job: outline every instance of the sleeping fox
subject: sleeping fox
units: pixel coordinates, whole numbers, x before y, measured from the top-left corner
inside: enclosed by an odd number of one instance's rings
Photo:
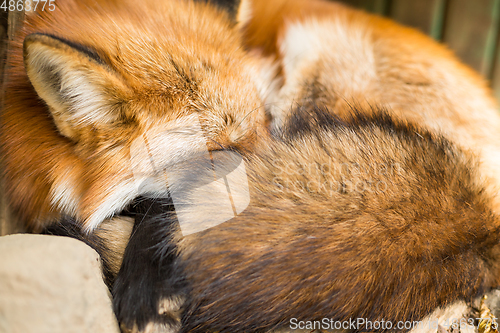
[[[11,43],[6,80],[5,108],[2,114],[0,136],[7,193],[12,208],[31,231],[39,231],[65,215],[76,217],[87,232],[91,232],[105,219],[122,211],[134,197],[130,189],[135,187],[129,161],[130,144],[142,133],[159,129],[164,131],[197,121],[203,129],[207,141],[171,142],[183,153],[234,147],[239,150],[251,149],[255,142],[267,135],[266,118],[258,92],[257,62],[242,51],[239,34],[227,14],[206,3],[179,0],[171,1],[91,1],[61,0],[54,11],[41,11],[28,15],[24,27]]]
[[[495,102],[481,77],[459,63],[449,51],[413,30],[333,2],[288,0],[204,3],[176,0],[153,3],[74,1],[59,1],[55,12],[31,16],[12,45],[0,137],[9,202],[31,230],[73,234],[95,247],[103,257],[118,319],[124,332],[264,332],[307,321],[383,320],[392,324],[376,331],[406,331],[396,323],[421,319],[438,307],[470,299],[500,284],[499,146],[500,121]],[[235,215],[223,223],[213,223],[227,207],[227,202],[212,200],[227,195]],[[130,215],[135,221],[129,240],[125,219]],[[143,169],[140,183],[133,167],[155,166]],[[185,225],[210,225],[187,233]],[[348,325],[352,331],[366,331],[366,327]]]
[[[263,85],[259,78],[259,61],[245,53],[241,44],[241,36],[234,23],[234,13],[230,3],[226,6],[186,0],[159,1],[126,1],[62,0],[56,2],[56,9],[29,13],[22,29],[10,44],[6,75],[4,107],[0,116],[0,145],[2,160],[2,173],[10,208],[21,220],[28,231],[39,232],[58,224],[65,216],[76,220],[75,229],[90,238],[96,228],[103,230],[112,222],[120,225],[107,235],[106,246],[126,244],[130,231],[130,222],[123,212],[139,193],[129,161],[131,144],[145,133],[161,132],[169,143],[170,152],[167,158],[172,161],[197,152],[223,149],[252,150],[259,140],[268,136],[267,118],[258,92]],[[103,258],[109,279],[118,272],[120,258]],[[189,135],[187,128],[195,122],[203,130],[203,138]]]

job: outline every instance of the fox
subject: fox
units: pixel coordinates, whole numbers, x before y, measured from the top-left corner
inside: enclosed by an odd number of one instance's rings
[[[266,60],[269,80],[264,99],[271,121],[271,137],[243,157],[250,196],[248,208],[228,221],[186,236],[183,223],[209,224],[225,207],[211,200],[215,192],[206,192],[206,180],[214,170],[196,155],[188,164],[199,165],[197,176],[181,176],[182,205],[174,204],[171,192],[137,200],[134,230],[124,253],[122,266],[114,284],[115,305],[133,318],[133,310],[125,307],[135,299],[144,316],[133,324],[140,331],[154,331],[207,332],[263,332],[291,328],[293,323],[329,319],[340,322],[363,317],[368,323],[383,319],[391,323],[422,320],[435,309],[470,300],[498,286],[498,153],[499,116],[496,102],[483,78],[463,64],[449,50],[418,31],[335,2],[290,0],[266,1],[240,1],[237,23],[248,51]],[[350,325],[351,331],[409,331],[407,327],[386,326],[375,329]],[[233,163],[222,175],[238,172]],[[228,159],[218,151],[212,158]],[[142,248],[145,257],[134,255]],[[146,261],[148,254],[157,264]]]
[[[89,242],[97,229],[106,233],[106,247],[121,248],[127,242],[133,221],[126,209],[139,193],[134,183],[134,174],[129,162],[130,146],[138,137],[153,133],[169,142],[169,153],[164,158],[173,162],[199,150],[206,151],[237,147],[238,151],[252,150],[259,140],[269,135],[267,124],[269,120],[260,97],[261,83],[259,60],[246,53],[241,44],[241,35],[236,26],[234,8],[230,4],[186,0],[152,1],[128,1],[60,0],[52,7],[28,12],[23,26],[10,43],[5,75],[5,97],[0,118],[0,144],[2,172],[9,208],[27,232],[46,233],[69,217],[75,221],[74,231],[84,235],[83,240]],[[118,273],[121,259],[108,250],[108,257],[101,251],[106,278],[110,279]],[[189,129],[193,123],[204,136],[190,134]],[[109,229],[116,223],[120,228]]]
[[[327,319],[338,322],[356,318],[393,323],[423,319],[435,309],[462,300],[467,301],[499,285],[498,139],[500,120],[492,94],[480,76],[460,63],[450,51],[414,30],[340,4],[321,1],[183,1],[145,2],[60,0],[54,12],[31,14],[10,47],[4,108],[0,120],[0,147],[8,200],[29,231],[70,235],[88,243],[101,254],[106,278],[112,292],[114,309],[123,332],[263,332],[290,328],[293,323]],[[408,331],[406,327],[385,326],[375,331]],[[361,326],[350,329],[355,332],[367,331]]]
[[[492,209],[493,198],[488,194],[477,170],[478,160],[442,136],[393,117],[383,109],[356,109],[349,118],[342,119],[322,108],[297,108],[265,148],[243,157],[251,200],[247,208],[230,220],[195,233],[185,234],[180,216],[199,223],[207,223],[225,208],[210,198],[224,194],[225,188],[219,188],[221,194],[206,189],[206,180],[213,174],[200,157],[193,156],[187,163],[199,166],[198,173],[181,176],[182,205],[173,204],[171,198],[162,194],[141,198],[135,203],[136,221],[123,256],[123,262],[113,287],[114,302],[120,318],[133,318],[136,310],[136,321],[127,325],[139,332],[274,332],[293,328],[294,323],[331,321],[341,323],[362,318],[367,322],[385,321],[392,324],[374,330],[403,332],[409,329],[395,323],[421,321],[435,310],[460,301],[468,301],[499,285],[499,268],[498,216]],[[240,172],[222,151],[213,152],[213,161],[228,168],[224,173]],[[348,327],[354,332],[363,332],[370,328],[361,325]],[[319,328],[327,330],[337,328],[334,324],[322,324]],[[232,191],[234,201],[245,200],[236,191]]]
[[[192,1],[147,1],[140,4],[130,1],[82,1],[64,0],[57,4],[54,11],[41,11],[28,15],[23,28],[10,44],[9,62],[6,74],[5,101],[1,121],[1,136],[4,174],[10,206],[29,231],[39,232],[65,215],[76,217],[86,231],[91,231],[105,219],[124,209],[130,199],[130,167],[123,164],[129,151],[127,147],[140,133],[151,129],[164,130],[197,120],[206,134],[208,142],[172,142],[172,146],[180,145],[177,153],[238,145],[238,149],[250,149],[257,137],[266,137],[266,116],[262,108],[255,79],[258,69],[255,61],[241,50],[237,31],[228,14],[209,4]]]

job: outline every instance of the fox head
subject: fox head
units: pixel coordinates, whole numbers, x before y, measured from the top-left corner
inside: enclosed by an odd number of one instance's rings
[[[63,214],[74,216],[83,221],[85,230],[90,231],[106,218],[118,213],[138,194],[130,164],[130,150],[135,139],[144,137],[152,151],[160,141],[168,151],[163,152],[163,165],[186,154],[209,150],[237,149],[243,151],[252,148],[258,139],[266,135],[266,117],[259,97],[256,61],[245,54],[240,45],[238,32],[228,15],[209,4],[185,1],[127,3],[123,2],[98,4],[88,1],[61,1],[56,11],[28,17],[26,25],[13,43],[6,87],[5,111],[1,119],[0,141],[4,157],[5,179],[11,205],[34,231]],[[201,128],[201,134],[190,135],[192,126]]]

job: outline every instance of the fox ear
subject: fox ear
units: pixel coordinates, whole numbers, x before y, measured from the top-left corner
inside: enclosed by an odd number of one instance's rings
[[[108,125],[117,121],[119,117],[118,106],[120,97],[127,89],[122,79],[115,73],[99,58],[95,52],[82,46],[53,36],[42,34],[31,34],[24,39],[24,61],[27,74],[37,94],[48,106],[58,129],[62,135],[77,141],[79,128],[90,125],[98,127]]]

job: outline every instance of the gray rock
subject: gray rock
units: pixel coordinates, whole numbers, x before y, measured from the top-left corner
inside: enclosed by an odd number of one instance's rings
[[[64,237],[25,234],[0,237],[0,332],[11,333],[85,333],[119,333],[118,325],[112,310],[109,292],[103,281],[98,253],[80,241]]]

